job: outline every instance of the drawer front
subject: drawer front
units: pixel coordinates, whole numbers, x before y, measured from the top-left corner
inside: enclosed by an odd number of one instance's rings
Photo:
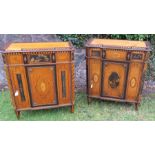
[[[108,62],[104,62],[103,73],[103,82],[102,89],[103,87],[102,92],[102,96],[109,97],[119,98],[122,99],[124,98],[125,88],[127,69],[127,64],[125,63],[120,63]]]
[[[14,98],[17,109],[26,108],[27,108],[31,107],[30,103],[30,99],[29,95],[27,79],[25,68],[22,66],[10,66],[9,69],[8,76],[10,76],[10,81],[9,83],[12,84],[12,95]],[[23,56],[19,54],[15,55],[7,55],[7,60],[10,65],[23,64]],[[9,74],[10,71],[10,75]]]
[[[56,52],[56,61],[59,62],[71,61],[71,52]]]
[[[107,49],[106,52],[106,59],[111,60],[124,60],[125,61],[127,57],[127,52],[126,51],[116,50]]]
[[[46,53],[41,53],[37,52],[39,53],[33,53],[35,54],[31,53],[30,55],[24,54],[23,56],[23,60],[24,64],[42,64],[53,63],[51,62],[55,63],[56,58],[55,60],[55,53],[54,52]]]
[[[139,61],[137,62],[141,61],[145,61],[144,60],[145,53],[143,52],[138,52],[134,51],[136,52],[131,52],[131,58],[130,56],[131,61]]]
[[[49,66],[51,67],[28,67],[29,82],[31,94],[31,97],[33,106],[50,105],[55,104],[57,103],[56,98],[56,92],[55,71],[55,67],[53,66]]]
[[[15,55],[8,55],[6,56],[8,63],[8,64],[13,65],[19,64],[23,64],[23,55],[19,54]]]
[[[89,57],[100,58],[102,57],[102,49],[100,48],[91,48],[89,51]]]
[[[71,68],[70,64],[57,64],[56,67],[57,84],[58,92],[58,96],[59,104],[65,104],[73,102],[71,100],[72,91],[71,93]]]
[[[29,62],[31,64],[32,64],[35,63],[33,64],[38,63],[50,63],[51,59],[51,55],[49,54],[38,54],[32,55],[32,54],[28,56]]]
[[[41,65],[42,64],[55,63],[56,61],[56,56],[55,52],[50,52],[46,53],[48,52],[42,53],[36,52],[38,53],[24,54],[23,55],[23,63],[26,64],[30,64],[34,65],[32,64],[36,65],[35,64],[39,65],[39,64]]]

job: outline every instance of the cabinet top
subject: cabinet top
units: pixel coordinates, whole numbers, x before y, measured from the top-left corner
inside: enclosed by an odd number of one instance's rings
[[[35,42],[31,43],[12,43],[6,48],[4,53],[7,52],[5,53],[12,52],[26,52],[31,51],[29,52],[38,51],[58,51],[56,50],[60,51],[73,50],[73,47],[71,43],[69,42]]]
[[[136,41],[124,40],[108,39],[91,39],[86,43],[86,47],[92,47],[107,48],[118,49],[133,50],[151,51],[151,46],[149,42],[145,41]]]

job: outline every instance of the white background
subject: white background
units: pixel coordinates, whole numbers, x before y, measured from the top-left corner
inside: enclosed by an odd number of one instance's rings
[[[0,0],[0,33],[56,33],[84,33],[84,34],[88,33],[92,34],[93,33],[111,33],[109,34],[116,33],[154,33],[155,31],[154,17],[155,11],[154,4],[154,0]]]
[[[94,1],[86,0],[40,0],[0,0],[0,34],[17,34],[21,33],[38,34],[44,33],[45,34],[56,34],[68,33],[72,34],[79,33],[88,34],[86,33],[94,34],[96,33],[101,34],[126,33],[124,34],[155,33],[155,6],[152,0],[143,1],[137,0],[92,0]],[[80,155],[82,154],[89,155],[93,154],[98,155],[107,155],[111,154],[118,155],[132,155],[134,154],[141,155],[145,154],[150,155],[155,155],[155,122],[83,122],[20,122],[0,122],[0,155],[27,155],[31,154],[38,155],[65,155],[63,154],[72,155]]]

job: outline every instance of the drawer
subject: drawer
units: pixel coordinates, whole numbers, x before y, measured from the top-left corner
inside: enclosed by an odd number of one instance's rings
[[[28,61],[26,62],[30,64],[45,63],[50,63],[51,61],[51,55],[49,54],[41,54],[37,53],[39,54],[33,54],[26,56],[28,57],[24,56],[24,60],[25,64],[27,59]]]
[[[98,58],[102,57],[102,49],[98,48],[93,48],[91,49],[90,49],[89,53],[89,57],[93,57]]]
[[[71,61],[71,52],[67,52],[65,51],[63,52],[56,52],[56,61],[59,62]]]
[[[6,60],[7,60],[9,65],[12,65],[23,64],[23,58],[21,54],[16,54],[18,55],[6,55]]]
[[[26,54],[23,55],[24,64],[41,64],[55,62],[56,61],[55,54],[56,53],[51,53],[53,52],[49,53],[44,53],[46,54],[42,53],[37,53],[28,55]]]
[[[135,51],[131,53],[131,58],[130,56],[131,61],[143,61],[145,56],[145,53],[143,52],[137,52]]]
[[[124,60],[125,61],[127,57],[127,52],[122,50],[114,50],[108,49],[110,50],[106,50],[106,59],[111,60]]]

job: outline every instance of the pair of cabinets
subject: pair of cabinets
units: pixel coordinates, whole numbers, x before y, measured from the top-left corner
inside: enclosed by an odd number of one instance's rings
[[[17,116],[19,116],[21,110],[32,110],[52,108],[55,107],[70,106],[73,113],[74,109],[74,49],[70,42],[48,42],[44,43],[14,43],[10,44],[3,54],[4,61],[10,90],[13,103]],[[86,55],[87,85],[87,89],[88,101],[93,98],[123,102],[127,102],[134,103],[136,110],[140,101],[143,82],[144,75],[146,68],[149,52],[151,49],[148,42],[140,41],[127,41],[121,40],[99,39],[90,39],[86,44]]]

